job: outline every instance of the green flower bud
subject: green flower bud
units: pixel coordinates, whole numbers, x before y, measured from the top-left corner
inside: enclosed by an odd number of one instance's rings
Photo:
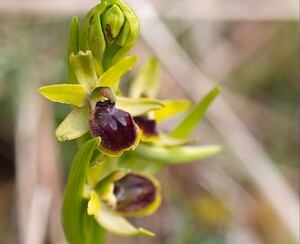
[[[88,12],[83,21],[80,32],[79,46],[81,51],[91,50],[94,56],[94,57],[98,58],[102,54],[106,47],[106,44],[104,34],[102,29],[101,20],[101,14],[102,14],[106,7],[106,2],[97,5]]]
[[[103,72],[107,70],[114,64],[125,57],[137,40],[140,26],[138,18],[131,8],[121,0],[106,0],[108,1],[103,1],[88,12],[83,21],[79,34],[79,49],[83,51],[90,50],[96,60],[95,65],[97,71],[97,75],[100,76]]]
[[[125,21],[125,18],[123,13],[121,9],[115,4],[105,12],[102,18],[102,26],[105,34],[106,40],[109,43],[113,43],[118,35]]]
[[[104,70],[106,70],[114,64],[120,60],[125,57],[135,43],[137,39],[139,32],[140,25],[137,17],[133,10],[126,4],[120,0],[107,0],[107,4],[110,8],[103,14],[102,21],[102,26],[104,30],[107,42],[107,46],[104,53],[103,62]]]
[[[121,47],[124,47],[129,37],[131,32],[129,23],[126,19],[124,23],[124,24],[116,40],[116,44]]]

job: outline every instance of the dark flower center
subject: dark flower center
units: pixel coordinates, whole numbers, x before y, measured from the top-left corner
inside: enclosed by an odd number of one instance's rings
[[[100,101],[96,103],[94,118],[89,121],[90,128],[92,136],[101,138],[101,147],[107,150],[117,153],[121,151],[131,147],[135,142],[137,138],[137,130],[133,120],[129,113],[115,108],[115,103],[109,100],[102,102]]]
[[[135,174],[128,174],[118,181],[115,182],[114,193],[117,198],[117,210],[126,213],[134,212],[139,211],[144,209],[155,200],[156,194],[156,189],[154,184],[148,179],[142,176]]]

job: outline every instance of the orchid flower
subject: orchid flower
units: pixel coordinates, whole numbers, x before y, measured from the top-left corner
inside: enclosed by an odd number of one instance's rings
[[[85,141],[76,154],[71,167],[64,194],[61,214],[64,232],[69,244],[84,244],[103,243],[104,230],[123,236],[143,235],[153,237],[155,233],[133,226],[125,217],[150,215],[157,210],[161,202],[161,190],[160,183],[153,175],[165,166],[171,164],[192,162],[215,155],[221,151],[221,147],[217,145],[190,145],[197,140],[188,138],[220,90],[219,86],[213,89],[200,101],[193,105],[187,100],[161,100],[157,98],[160,87],[160,67],[157,59],[150,59],[140,70],[130,86],[128,97],[121,91],[120,84],[123,75],[137,63],[137,56],[126,56],[135,43],[139,33],[139,20],[131,8],[121,0],[103,0],[85,15],[80,28],[78,16],[73,17],[69,34],[68,57],[68,76],[67,83],[44,86],[39,89],[40,94],[52,101],[71,105],[72,110],[60,124],[54,133],[59,141],[67,141],[81,138]],[[178,125],[166,132],[160,129],[160,122],[182,112],[187,112],[185,117]]]

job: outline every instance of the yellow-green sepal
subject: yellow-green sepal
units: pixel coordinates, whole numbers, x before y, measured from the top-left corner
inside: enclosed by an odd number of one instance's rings
[[[145,97],[149,98],[153,98],[157,97],[157,95],[160,83],[160,78],[161,68],[159,63],[157,59],[153,58],[148,59],[146,63],[142,66],[137,75],[131,83],[129,90],[129,97],[136,98]]]
[[[75,74],[79,83],[86,86],[89,90],[93,90],[95,88],[97,79],[96,69],[95,68],[93,55],[91,51],[87,50],[86,52],[80,51],[76,54],[72,53],[69,58],[71,64]]]
[[[164,106],[162,102],[158,100],[142,98],[139,99],[117,96],[116,107],[119,109],[129,112],[133,117],[148,113],[149,112],[155,110],[160,109]]]
[[[58,127],[55,132],[55,134],[58,140],[63,141],[72,140],[77,138],[85,134],[89,129],[88,122],[90,115],[89,116],[89,111],[87,106],[83,106],[85,107],[81,107],[73,109],[69,114]]]
[[[48,99],[54,102],[56,102],[74,105],[78,107],[80,107],[84,106],[87,102],[86,100],[88,95],[88,90],[84,85],[78,84],[58,84],[56,85],[44,86],[40,88],[39,89],[38,91],[44,96]]]
[[[142,228],[137,228],[135,227],[125,219],[122,215],[115,211],[104,203],[102,203],[101,206],[100,211],[96,214],[94,216],[98,223],[104,228],[108,231],[114,234],[123,236],[127,237],[131,237],[135,236],[142,235],[150,237],[154,237],[156,235],[155,234],[149,231]]]

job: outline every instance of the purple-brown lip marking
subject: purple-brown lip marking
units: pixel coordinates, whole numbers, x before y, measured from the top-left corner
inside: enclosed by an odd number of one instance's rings
[[[113,152],[117,153],[130,147],[134,145],[137,138],[137,129],[132,117],[129,113],[115,108],[115,103],[109,100],[102,102],[100,101],[96,103],[94,118],[89,121],[90,130],[93,137],[101,137],[101,143],[100,147]]]

